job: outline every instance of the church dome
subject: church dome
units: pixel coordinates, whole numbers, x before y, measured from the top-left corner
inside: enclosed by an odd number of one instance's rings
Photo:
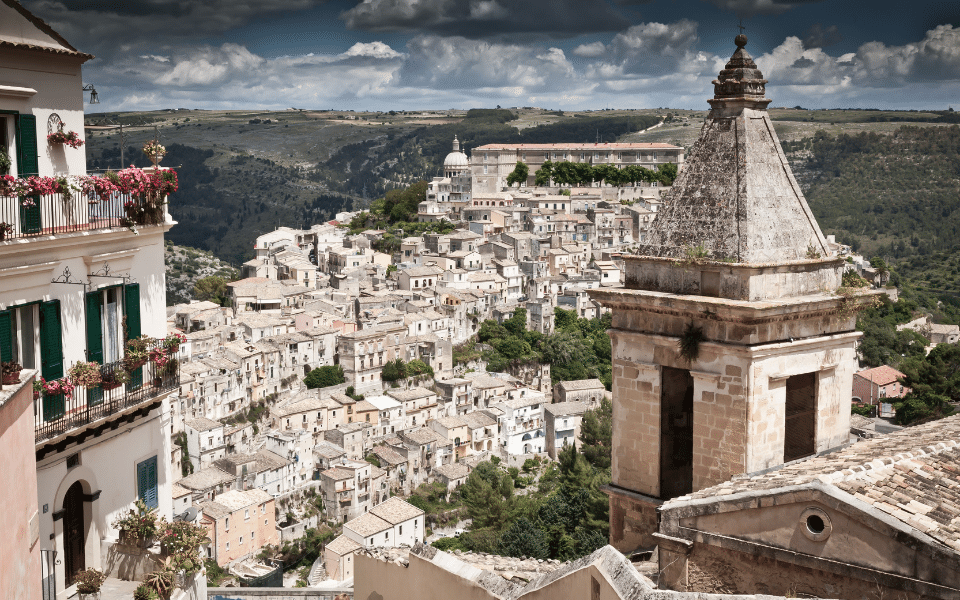
[[[447,155],[444,161],[443,166],[445,171],[450,170],[464,170],[469,168],[469,160],[467,156],[460,151],[459,142],[455,135],[452,148],[452,152]]]

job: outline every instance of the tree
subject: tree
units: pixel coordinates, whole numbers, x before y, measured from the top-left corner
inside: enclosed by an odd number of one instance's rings
[[[672,186],[678,174],[678,169],[676,163],[664,163],[658,166],[659,180],[663,185]]]
[[[546,160],[537,171],[535,175],[535,185],[541,187],[550,185],[553,172],[553,164],[551,160]]]
[[[883,285],[889,276],[889,269],[885,261],[879,257],[873,257],[870,261],[871,266],[876,270],[878,286]]]
[[[521,161],[517,161],[515,168],[507,177],[507,184],[512,187],[515,182],[521,185],[525,185],[528,179],[529,169],[527,165]]]
[[[209,276],[198,279],[194,286],[194,298],[201,301],[209,301],[217,303],[221,306],[225,306],[227,302],[227,280],[219,276]]]
[[[602,182],[615,186],[620,184],[620,170],[613,165],[609,164],[601,164],[593,167],[593,179]]]
[[[481,323],[478,333],[479,341],[484,343],[494,339],[500,339],[507,336],[507,331],[504,327],[493,320],[487,319]]]
[[[492,527],[501,527],[506,518],[512,497],[513,483],[508,474],[501,471],[489,461],[483,461],[470,474],[461,489],[461,496],[466,506],[467,513],[473,521],[472,528],[481,529]]]
[[[342,366],[338,365],[327,365],[311,370],[304,379],[304,383],[308,389],[324,388],[341,384],[345,382],[345,378]]]
[[[583,456],[591,465],[598,469],[608,469],[611,465],[612,431],[612,402],[605,397],[598,408],[585,411],[581,424],[581,432],[580,437]]]
[[[527,319],[527,311],[523,308],[516,308],[512,316],[503,322],[503,326],[513,337],[522,337],[526,331]]]
[[[521,517],[502,533],[498,544],[500,553],[507,556],[520,557],[527,557],[539,559],[545,559],[550,557],[550,550],[547,535],[526,518]]]
[[[406,378],[408,375],[407,366],[402,359],[398,358],[392,361],[389,361],[384,365],[381,376],[383,381],[394,381]]]

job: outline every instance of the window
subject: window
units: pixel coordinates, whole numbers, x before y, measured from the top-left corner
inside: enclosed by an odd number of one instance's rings
[[[239,545],[243,545],[243,536],[240,536],[239,539]]]
[[[157,473],[157,456],[152,457],[136,465],[138,498],[142,499],[150,508],[158,508]]]
[[[226,542],[226,548],[225,548],[228,552],[230,548],[230,543],[228,542]]]
[[[249,510],[250,509],[246,509],[245,512],[245,520],[249,520],[250,519]]]
[[[403,527],[401,524],[399,527],[399,535],[402,535],[402,531]]]
[[[228,531],[229,529],[229,517],[226,517],[225,520],[225,527]]]

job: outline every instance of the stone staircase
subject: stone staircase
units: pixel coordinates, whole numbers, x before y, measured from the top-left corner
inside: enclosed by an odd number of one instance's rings
[[[312,566],[307,580],[310,587],[314,587],[318,586],[320,582],[326,580],[327,576],[322,561],[322,557],[318,557],[315,561]]]

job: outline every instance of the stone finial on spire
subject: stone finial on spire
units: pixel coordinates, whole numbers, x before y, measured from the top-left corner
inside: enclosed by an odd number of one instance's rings
[[[452,145],[452,151],[455,152],[460,152],[460,145],[457,137],[456,134]]]
[[[749,38],[741,32],[734,40],[737,48],[725,67],[719,74],[717,79],[712,82],[715,87],[715,97],[707,101],[715,108],[741,108],[764,109],[772,101],[764,97],[766,80],[749,53],[745,49]]]

